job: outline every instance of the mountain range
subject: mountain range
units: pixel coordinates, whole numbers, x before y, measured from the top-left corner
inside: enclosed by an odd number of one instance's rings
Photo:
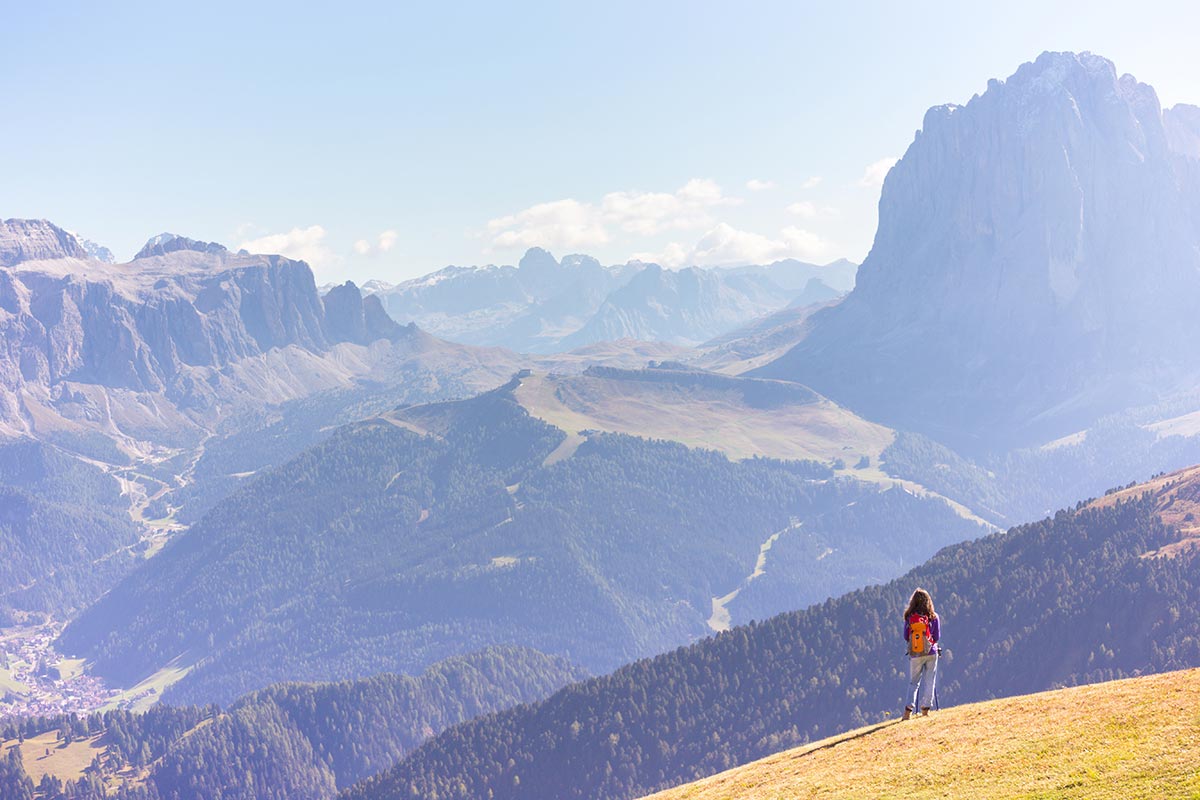
[[[222,246],[168,234],[153,237],[131,263],[118,265],[91,257],[75,236],[45,220],[6,220],[0,230],[0,458],[34,460],[0,477],[0,485],[15,498],[3,543],[11,582],[0,585],[0,607],[46,611],[77,609],[110,587],[114,578],[154,552],[190,518],[235,488],[241,475],[301,451],[341,413],[356,419],[360,408],[467,395],[503,383],[518,367],[519,357],[507,352],[452,345],[390,319],[378,301],[348,282],[319,296],[308,265],[281,257],[231,253]],[[268,446],[230,454],[231,443],[265,430],[272,436]],[[232,458],[254,466],[227,469]]]
[[[166,235],[153,238],[131,264],[109,264],[89,257],[73,236],[49,222],[8,220],[0,233],[5,268],[0,273],[3,351],[0,355],[0,424],[8,435],[30,434],[63,439],[86,438],[91,426],[104,428],[118,450],[137,451],[139,440],[187,442],[223,416],[253,403],[276,403],[351,382],[386,359],[368,346],[380,339],[395,347],[420,334],[389,319],[376,298],[364,298],[351,283],[319,297],[308,266],[280,257],[230,253],[219,245]]]
[[[607,268],[590,256],[570,255],[559,261],[542,248],[529,249],[517,266],[449,267],[426,276],[395,285],[371,281],[364,287],[376,295],[395,320],[414,323],[440,337],[468,344],[497,346],[528,353],[560,352],[608,340],[635,339],[693,346],[802,299],[813,303],[842,295],[853,287],[856,265],[844,260],[820,266],[788,259],[764,266],[718,269],[688,268],[668,271],[657,265],[635,261]]]

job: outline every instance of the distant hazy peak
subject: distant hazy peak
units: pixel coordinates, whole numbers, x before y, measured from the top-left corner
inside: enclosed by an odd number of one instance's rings
[[[114,264],[116,260],[114,255],[110,249],[91,240],[84,238],[73,232],[72,233],[75,237],[81,246],[88,254],[92,258],[99,261],[110,264]]]
[[[168,232],[164,232],[152,237],[134,257],[135,260],[153,256],[161,256],[175,251],[188,250],[206,253],[224,253],[228,250],[220,243],[199,241]]]
[[[593,257],[585,254],[571,254],[563,257],[560,263],[562,267],[567,268],[576,269],[588,267],[593,268],[601,268],[600,262]]]
[[[89,254],[74,235],[46,220],[9,219],[0,221],[0,266],[12,266],[25,261],[71,258],[87,259]]]
[[[525,254],[518,263],[518,267],[523,270],[554,269],[558,267],[559,263],[549,251],[539,247],[531,247]]]
[[[365,282],[361,288],[364,294],[371,294],[388,291],[394,288],[396,284],[377,279],[373,279]],[[321,294],[323,294],[334,288],[335,284],[327,284],[320,287]]]

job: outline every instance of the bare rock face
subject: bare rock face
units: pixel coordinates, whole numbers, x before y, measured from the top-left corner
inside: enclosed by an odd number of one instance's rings
[[[25,261],[65,258],[88,258],[87,254],[75,236],[45,220],[8,219],[0,222],[0,266],[12,266]]]
[[[112,265],[87,257],[74,238],[48,222],[11,220],[4,224],[3,250],[16,265],[0,269],[0,432],[27,432],[53,412],[90,425],[103,423],[119,394],[126,406],[117,410],[132,419],[178,412],[214,413],[246,392],[248,380],[265,394],[257,399],[268,402],[322,388],[338,378],[341,366],[321,359],[340,342],[367,345],[376,340],[400,338],[407,331],[388,317],[377,299],[364,300],[353,283],[338,288],[333,299],[322,302],[308,265],[282,257],[229,253],[223,246],[176,237],[165,241],[158,236],[129,264]]]
[[[1167,139],[1172,150],[1192,159],[1200,159],[1200,107],[1192,105],[1181,104],[1164,111],[1164,122]]]
[[[351,280],[330,290],[322,298],[324,308],[327,334],[335,341],[351,342],[365,345],[380,339],[393,339],[403,334],[403,328],[388,316],[377,296],[371,295],[364,297],[358,287]]]
[[[815,315],[808,338],[758,374],[798,380],[874,419],[924,432],[958,446],[980,449],[1035,443],[1085,427],[1104,413],[1155,399],[1170,390],[1195,385],[1200,371],[1200,316],[1194,307],[1200,294],[1200,175],[1195,144],[1200,126],[1194,108],[1182,107],[1163,114],[1154,90],[1127,75],[1119,78],[1111,62],[1092,54],[1046,53],[964,105],[931,108],[912,145],[886,178],[880,202],[879,225],[872,251],[860,269],[856,288],[843,303]]]

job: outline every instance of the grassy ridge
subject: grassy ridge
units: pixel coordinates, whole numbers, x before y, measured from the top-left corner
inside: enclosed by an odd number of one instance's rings
[[[1193,669],[954,707],[905,723],[894,720],[793,749],[699,781],[652,795],[653,800],[774,800],[778,798],[858,798],[871,797],[946,798],[1199,798],[1200,793],[1200,670]]]

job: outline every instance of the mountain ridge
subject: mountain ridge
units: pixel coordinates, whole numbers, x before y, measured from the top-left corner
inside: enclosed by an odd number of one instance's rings
[[[629,338],[663,341],[675,344],[697,344],[766,313],[779,310],[802,295],[809,280],[820,277],[837,292],[851,288],[857,266],[843,259],[821,266],[788,259],[761,266],[667,270],[656,264],[635,261],[607,267],[587,255],[567,255],[559,261],[546,250],[535,247],[526,252],[517,266],[448,267],[398,284],[369,281],[366,289],[379,296],[390,314],[401,321],[412,321],[444,338],[471,344],[498,345],[523,352],[540,353],[560,352],[602,341]]]

